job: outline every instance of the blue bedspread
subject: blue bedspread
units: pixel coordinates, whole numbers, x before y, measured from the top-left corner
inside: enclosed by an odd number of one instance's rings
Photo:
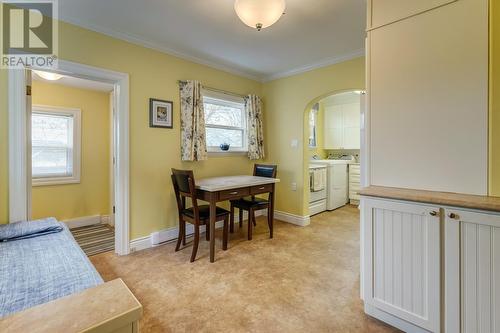
[[[38,237],[6,242],[0,242],[0,318],[5,316],[61,297],[66,296],[103,283],[102,279],[86,256],[77,244],[67,226],[63,225],[63,231],[55,233],[46,234]]]
[[[5,225],[0,225],[0,241],[12,241],[36,237],[47,234],[59,232],[63,231],[63,224],[59,222],[54,218],[41,219],[43,220],[32,221],[18,222]]]

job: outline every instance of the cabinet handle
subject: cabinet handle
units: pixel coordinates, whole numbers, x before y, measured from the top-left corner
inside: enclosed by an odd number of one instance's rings
[[[454,213],[451,213],[447,216],[449,216],[449,218],[453,219],[457,219],[460,217],[458,215]]]
[[[235,195],[239,193],[236,191],[234,192],[230,192],[229,194],[231,195]]]
[[[261,187],[258,189],[263,190],[265,189],[265,187]]]
[[[437,216],[438,214],[438,212],[434,211],[432,211],[428,213],[432,216]]]

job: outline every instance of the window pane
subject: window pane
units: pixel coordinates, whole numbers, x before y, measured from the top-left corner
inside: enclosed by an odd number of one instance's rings
[[[228,143],[233,148],[243,148],[243,131],[241,130],[222,129],[216,128],[207,127],[206,130],[207,142],[207,146],[212,147],[218,147],[224,143]]]
[[[32,118],[32,135],[33,145],[50,146],[67,146],[71,144],[70,140],[71,140],[70,130],[72,126],[73,118],[69,116],[42,114],[33,113]]]
[[[32,176],[36,178],[56,176],[71,176],[73,172],[72,160],[73,156],[73,117],[68,115],[57,115],[34,112],[32,116]]]
[[[72,174],[72,170],[70,157],[71,155],[67,148],[45,147],[33,147],[32,152],[32,171],[33,177],[44,177],[56,175],[63,176],[69,176]]]
[[[242,108],[235,107],[227,105],[218,104],[212,100],[206,98],[204,101],[205,123],[209,125],[215,125],[236,127],[243,128],[243,113]]]

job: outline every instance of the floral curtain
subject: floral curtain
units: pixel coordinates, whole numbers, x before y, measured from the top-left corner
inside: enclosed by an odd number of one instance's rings
[[[206,137],[205,128],[204,110],[202,96],[201,92],[202,88],[201,83],[197,81],[187,81],[185,82],[180,82],[181,117],[181,157],[182,161],[198,161],[207,159]]]
[[[265,157],[264,149],[263,126],[262,102],[259,96],[254,95],[250,95],[245,98],[245,108],[247,116],[248,130],[248,155],[249,159],[254,160],[261,159]]]

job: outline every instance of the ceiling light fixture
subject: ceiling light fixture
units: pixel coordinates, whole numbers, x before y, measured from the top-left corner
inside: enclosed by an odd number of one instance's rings
[[[250,27],[255,28],[259,31],[272,25],[278,21],[285,12],[286,5],[285,0],[236,0],[234,6],[236,12],[241,21]]]
[[[59,74],[48,72],[34,70],[34,71],[37,75],[43,79],[51,81],[55,81],[60,79],[64,77],[64,76]]]

